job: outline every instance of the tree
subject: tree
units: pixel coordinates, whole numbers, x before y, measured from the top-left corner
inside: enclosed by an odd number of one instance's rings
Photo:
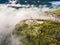
[[[25,45],[56,45],[60,44],[60,43],[57,42],[60,42],[59,38],[60,40],[60,23],[59,22],[49,21],[45,20],[41,20],[37,19],[37,21],[43,21],[43,23],[41,25],[40,23],[36,24],[32,24],[28,25],[29,24],[24,23],[21,25],[17,25],[17,27],[15,27],[14,34],[15,35],[20,39],[20,42],[21,40],[24,44]],[[21,24],[20,22],[19,24]],[[24,22],[24,21],[23,20],[23,22]]]

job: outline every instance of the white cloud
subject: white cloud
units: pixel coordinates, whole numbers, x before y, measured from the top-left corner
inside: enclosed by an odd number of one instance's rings
[[[51,2],[52,4],[56,5],[60,5],[60,1],[55,1]]]

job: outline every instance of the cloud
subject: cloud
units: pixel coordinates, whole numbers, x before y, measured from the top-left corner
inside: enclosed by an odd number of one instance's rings
[[[60,1],[52,1],[52,3],[51,1],[52,5],[60,5]]]

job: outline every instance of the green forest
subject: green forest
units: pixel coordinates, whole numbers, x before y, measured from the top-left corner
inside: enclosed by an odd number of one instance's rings
[[[35,23],[31,24],[33,23],[29,24],[26,24],[25,21],[26,20],[24,20],[17,24],[13,32],[14,36],[15,34],[17,38],[18,37],[23,44],[26,45],[60,45],[60,22],[57,22],[49,20],[46,20],[34,19],[39,22],[44,22],[42,23]]]

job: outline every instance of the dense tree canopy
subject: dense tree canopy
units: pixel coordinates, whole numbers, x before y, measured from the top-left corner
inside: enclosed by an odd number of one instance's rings
[[[23,21],[16,25],[15,30],[14,28],[13,34],[15,34],[20,40],[21,41],[22,41],[24,45],[60,45],[60,23],[58,22],[51,21],[41,20],[37,20],[39,21],[43,21],[43,23],[39,22],[41,23],[35,24],[31,24],[29,25],[24,22],[26,21]]]

